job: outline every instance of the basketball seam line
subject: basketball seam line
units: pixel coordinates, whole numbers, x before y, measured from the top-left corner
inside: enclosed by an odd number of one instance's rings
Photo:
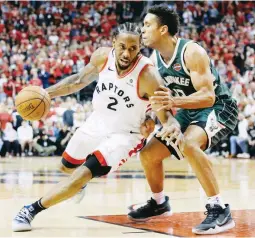
[[[43,96],[43,98],[41,99],[41,102],[37,105],[37,107],[31,112],[29,114],[23,117],[28,117],[30,114],[33,113],[40,105],[41,103],[44,102],[43,100],[44,100],[45,96],[47,92],[45,92],[44,96]],[[44,108],[45,108],[45,105],[44,105]],[[44,103],[45,104],[45,103]]]
[[[41,94],[41,93],[31,90],[21,90],[25,92],[26,91],[33,92],[38,94],[42,96],[42,97],[46,96]],[[50,101],[49,102],[47,98],[45,98],[49,104],[51,104]],[[46,90],[46,92],[47,92],[47,91]]]
[[[27,100],[23,101],[19,104],[14,106],[16,107],[16,108],[22,104],[28,101],[31,101],[31,99],[29,99]],[[38,100],[42,100],[42,98],[33,98],[33,100],[38,99]]]

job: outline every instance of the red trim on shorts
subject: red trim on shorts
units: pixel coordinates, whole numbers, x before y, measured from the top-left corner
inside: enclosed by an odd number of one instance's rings
[[[148,66],[153,66],[150,64],[146,64],[141,70],[138,76],[137,83],[137,88],[136,89],[138,98],[145,101],[149,101],[149,99],[144,98],[140,97],[139,92],[139,83],[140,77],[142,73]]]
[[[144,143],[145,139],[144,137],[139,144],[133,149],[129,151],[129,155],[130,157],[135,154],[141,149],[144,147]]]
[[[83,164],[86,160],[86,159],[79,160],[72,157],[65,151],[64,151],[62,155],[63,158],[70,163],[75,165],[79,165]]]
[[[98,151],[93,152],[94,156],[95,155],[102,166],[107,166],[107,163],[104,157],[101,152],[97,150]]]
[[[152,108],[150,108],[146,110],[146,113],[152,110]]]

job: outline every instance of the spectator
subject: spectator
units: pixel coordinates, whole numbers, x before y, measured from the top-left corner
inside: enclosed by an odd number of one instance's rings
[[[65,149],[67,145],[73,134],[74,133],[69,130],[67,125],[64,125],[60,131],[59,130],[57,141],[56,139],[56,143],[57,149],[56,154],[61,156]]]
[[[81,126],[85,121],[86,117],[85,112],[83,108],[83,106],[78,104],[78,106],[76,110],[73,115],[74,121],[74,128],[77,128]]]
[[[33,145],[34,149],[38,152],[39,156],[48,156],[52,154],[56,151],[57,148],[52,140],[50,140],[44,129],[39,132],[39,133],[33,140]]]
[[[29,82],[30,85],[35,86],[42,86],[42,82],[41,79],[38,78],[38,75],[35,69],[32,69],[31,72],[32,76],[30,81]]]
[[[248,135],[247,131],[248,127],[248,122],[246,118],[245,118],[243,114],[239,113],[239,120],[240,120],[238,124],[238,136],[231,136],[230,139],[230,157],[234,157],[237,156],[237,146],[239,146],[242,152],[238,157],[248,158],[249,157],[247,143],[248,139]]]
[[[5,157],[5,155],[10,156],[12,155],[11,153],[13,150],[13,154],[16,157],[19,152],[19,145],[17,132],[14,130],[12,124],[9,122],[7,122],[6,125],[6,127],[3,132],[3,142],[4,142],[2,147],[1,154],[2,157]]]
[[[1,130],[4,131],[7,123],[9,122],[13,122],[11,121],[13,120],[11,115],[8,111],[7,106],[4,105],[1,109],[0,116]]]
[[[255,123],[254,116],[250,116],[248,120],[248,143],[249,153],[252,159],[255,159]]]
[[[72,110],[72,106],[70,105],[68,105],[68,109],[64,112],[63,117],[63,121],[65,126],[66,125],[69,127],[73,127],[74,123],[74,121],[73,117],[74,111]]]
[[[33,130],[31,126],[29,125],[27,121],[22,121],[22,125],[17,129],[18,137],[19,142],[21,146],[21,150],[22,156],[25,156],[25,147],[28,146],[28,155],[31,156],[33,155],[32,151],[33,141]]]
[[[46,71],[46,68],[44,64],[41,66],[41,69],[38,75],[41,81],[42,81],[43,87],[44,88],[50,87],[49,86],[49,79],[50,75],[49,72]]]

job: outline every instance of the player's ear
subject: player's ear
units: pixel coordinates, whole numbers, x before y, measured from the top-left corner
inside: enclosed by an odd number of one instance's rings
[[[167,25],[163,25],[162,27],[161,25],[160,33],[161,31],[161,35],[165,35],[168,31],[168,26]]]

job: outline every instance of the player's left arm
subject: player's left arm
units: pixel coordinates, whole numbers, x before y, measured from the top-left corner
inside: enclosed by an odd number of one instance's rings
[[[186,63],[186,66],[190,73],[191,80],[196,92],[188,96],[176,97],[172,97],[169,91],[165,87],[161,87],[163,90],[163,92],[156,92],[157,97],[153,97],[153,103],[158,105],[159,110],[166,109],[170,109],[174,107],[188,109],[208,108],[213,106],[215,101],[215,95],[213,83],[214,81],[214,77],[211,72],[209,58],[206,52],[202,47],[195,43],[190,43],[187,47],[186,51],[184,55],[184,59]]]
[[[184,55],[184,61],[185,59],[187,69],[190,71],[190,75],[192,83],[197,92],[185,97],[180,97],[174,98],[174,107],[184,108],[189,109],[203,108],[212,107],[215,101],[215,95],[213,83],[214,81],[214,77],[211,72],[210,65],[210,61],[206,51],[202,47],[195,43],[190,43],[187,47],[186,51]]]

